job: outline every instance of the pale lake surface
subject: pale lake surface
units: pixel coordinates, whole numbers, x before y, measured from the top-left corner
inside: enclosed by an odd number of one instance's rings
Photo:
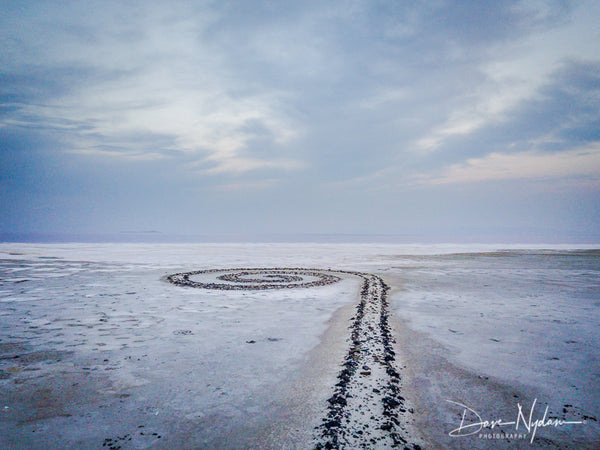
[[[527,445],[531,448],[553,448],[556,444],[592,449],[600,440],[600,251],[590,248],[472,245],[317,244],[31,244],[0,244],[0,447],[5,448],[212,448],[241,448],[259,443],[265,448],[310,448],[315,426],[319,424],[337,374],[348,336],[340,311],[355,304],[360,283],[350,276],[327,286],[266,291],[220,291],[174,286],[163,279],[168,274],[205,269],[288,267],[358,271],[379,274],[390,287],[390,308],[398,325],[398,346],[406,348],[406,396],[415,403],[414,424],[426,447],[491,448]],[[437,410],[448,400],[479,408],[494,407],[461,379],[468,376],[485,381],[494,392],[510,392],[510,398],[537,399],[541,413],[547,405],[552,416],[582,423],[538,429],[535,443],[448,437],[454,418]],[[428,375],[415,358],[426,358],[429,353],[443,363],[444,377],[454,377],[450,387]],[[341,320],[335,344],[314,357],[337,321]],[[496,414],[509,414],[513,407],[509,400]]]

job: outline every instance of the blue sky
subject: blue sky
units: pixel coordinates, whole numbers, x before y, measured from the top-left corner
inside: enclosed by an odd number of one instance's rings
[[[225,233],[311,233],[402,234],[429,241],[600,242],[600,2],[591,1],[429,1],[339,1],[335,2],[278,1],[155,2],[15,1],[0,3],[0,233],[113,233],[148,230],[181,235]]]

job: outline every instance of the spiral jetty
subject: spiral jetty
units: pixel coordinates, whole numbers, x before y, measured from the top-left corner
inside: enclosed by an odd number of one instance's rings
[[[343,276],[356,276],[363,280],[358,304],[350,326],[350,345],[342,363],[332,395],[327,401],[326,411],[320,425],[315,428],[314,449],[397,448],[420,450],[420,445],[409,441],[408,432],[401,422],[401,416],[412,413],[413,409],[405,407],[405,400],[400,393],[401,378],[398,370],[395,352],[393,348],[394,340],[389,323],[389,304],[387,298],[389,288],[379,276],[362,272],[297,268],[239,268],[235,269],[212,269],[168,275],[166,280],[177,285],[199,288],[227,290],[253,290],[303,288],[322,286],[340,281]],[[198,282],[192,277],[199,277]]]

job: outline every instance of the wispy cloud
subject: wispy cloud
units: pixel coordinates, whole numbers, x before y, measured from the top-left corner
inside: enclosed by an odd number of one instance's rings
[[[219,185],[213,186],[215,187],[211,188],[217,191],[229,192],[233,192],[262,190],[273,187],[279,180],[273,179],[269,179],[255,182],[241,182]]]
[[[594,43],[600,41],[600,29],[592,24],[600,14],[600,7],[596,2],[587,3],[588,8],[576,8],[572,10],[565,4],[545,4],[522,2],[512,9],[527,18],[531,31],[518,39],[498,42],[489,47],[487,56],[476,62],[480,76],[479,82],[470,88],[467,95],[456,106],[443,123],[437,125],[425,135],[416,141],[416,149],[423,151],[431,151],[437,149],[447,139],[462,135],[467,135],[483,127],[505,120],[507,114],[521,103],[535,99],[540,93],[540,89],[551,81],[552,75],[568,61],[595,61],[598,57],[598,51]]]
[[[208,158],[207,161],[215,161],[215,166],[201,170],[203,173],[212,174],[230,173],[235,174],[240,174],[261,169],[274,169],[280,171],[284,171],[299,170],[304,168],[304,164],[298,161],[282,159],[267,160],[263,159],[244,158],[233,155],[229,156],[216,155]]]
[[[417,175],[413,177],[413,181],[420,184],[435,185],[475,183],[503,180],[516,180],[548,178],[553,179],[560,178],[591,177],[600,187],[600,143],[596,143],[590,146],[551,154],[533,151],[506,154],[492,153],[482,158],[471,158],[464,163],[451,165],[433,173]]]
[[[81,148],[74,149],[70,149],[66,152],[72,154],[105,158],[111,158],[135,161],[151,161],[165,159],[167,155],[160,153],[155,153],[146,151],[142,152],[125,152],[118,150],[113,150],[97,148],[94,147],[85,149]]]
[[[0,121],[1,126],[34,127],[62,131],[65,144],[73,146],[78,152],[113,157],[140,158],[143,153],[156,154],[163,150],[173,150],[194,154],[199,161],[216,164],[212,172],[241,172],[258,168],[281,167],[269,159],[245,158],[238,153],[258,136],[254,130],[259,123],[262,135],[267,132],[274,143],[283,144],[295,138],[300,129],[281,107],[283,96],[275,90],[266,91],[250,87],[231,70],[209,38],[203,39],[208,28],[218,17],[207,7],[188,17],[163,12],[154,4],[149,4],[140,18],[124,21],[116,18],[105,31],[101,29],[107,22],[94,24],[89,11],[84,11],[81,28],[89,37],[83,43],[77,30],[49,25],[41,10],[28,9],[28,19],[49,35],[49,42],[38,42],[25,48],[25,54],[40,56],[38,63],[51,72],[57,67],[96,69],[104,75],[78,79],[75,83],[63,87],[59,95],[48,92],[42,103],[29,99],[9,104],[15,111]],[[139,142],[128,139],[130,135],[144,135],[170,136],[170,146],[165,148],[146,140]],[[15,60],[21,63],[20,70],[27,72],[30,62],[23,55],[15,54]],[[53,16],[57,23],[65,19]],[[107,144],[112,148],[108,151],[103,149]]]

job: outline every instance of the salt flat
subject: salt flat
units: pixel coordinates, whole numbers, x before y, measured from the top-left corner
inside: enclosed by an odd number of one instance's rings
[[[600,347],[598,343],[600,253],[566,248],[497,251],[499,246],[415,246],[351,244],[0,244],[0,409],[0,446],[12,448],[311,448],[319,442],[319,431],[350,343],[349,327],[359,300],[361,279],[349,275],[334,284],[304,288],[228,291],[184,287],[165,282],[165,275],[198,270],[258,267],[301,267],[378,274],[391,288],[389,297],[403,397],[407,403],[403,421],[411,443],[427,448],[447,447],[462,448],[553,448],[559,445],[594,448],[600,441]],[[547,404],[550,416],[581,423],[539,427],[531,445],[531,431],[524,439],[448,435],[459,423],[465,405],[481,414],[483,420],[514,420],[519,403],[529,412],[535,398],[539,405],[534,415],[541,417]]]

